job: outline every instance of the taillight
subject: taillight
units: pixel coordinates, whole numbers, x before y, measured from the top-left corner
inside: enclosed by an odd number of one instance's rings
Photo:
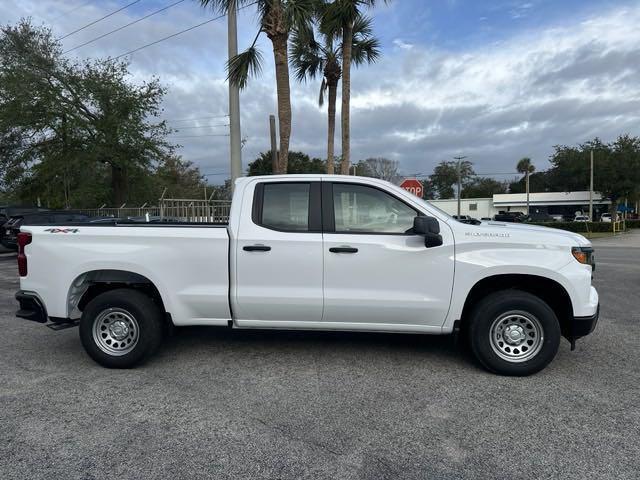
[[[32,242],[32,237],[31,233],[21,232],[17,233],[18,255],[17,257],[19,274],[22,277],[27,276],[27,258],[25,254],[25,246]]]

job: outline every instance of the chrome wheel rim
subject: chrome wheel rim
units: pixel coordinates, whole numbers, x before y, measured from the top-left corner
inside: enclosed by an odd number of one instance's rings
[[[101,312],[96,318],[93,324],[93,339],[98,348],[108,355],[115,356],[122,356],[132,351],[138,343],[139,335],[139,326],[137,321],[131,313],[121,308],[110,308]]]
[[[517,363],[529,360],[537,355],[540,351],[542,347],[544,339],[544,332],[542,326],[537,318],[528,312],[520,311],[509,311],[496,318],[492,324],[490,330],[490,343],[493,350],[500,358],[509,362]]]

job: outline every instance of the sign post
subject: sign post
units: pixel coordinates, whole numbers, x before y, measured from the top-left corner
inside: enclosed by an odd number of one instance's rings
[[[422,183],[418,179],[412,178],[414,179],[405,179],[400,185],[400,187],[415,195],[420,198],[423,198],[424,190]]]

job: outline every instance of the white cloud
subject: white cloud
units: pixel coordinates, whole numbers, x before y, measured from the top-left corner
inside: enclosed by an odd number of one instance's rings
[[[606,141],[623,132],[637,133],[640,117],[640,29],[640,6],[602,11],[590,18],[526,32],[492,45],[471,45],[465,50],[451,52],[420,44],[416,36],[396,31],[378,64],[355,71],[352,80],[352,144],[354,161],[369,156],[386,156],[399,160],[405,172],[430,172],[436,163],[461,152],[475,162],[477,171],[511,171],[517,158],[530,155],[541,169],[554,144],[574,144],[600,134]],[[226,57],[226,22],[218,21],[132,55],[131,70],[137,80],[156,75],[169,87],[164,114],[168,120],[228,113],[224,65]],[[115,56],[215,16],[190,1],[72,53],[84,56]],[[265,37],[259,41],[265,57],[264,77],[252,81],[241,97],[243,135],[248,139],[243,151],[245,167],[260,151],[269,149],[268,115],[277,112],[270,42]],[[83,4],[82,0],[70,3],[48,0],[34,2],[11,0],[0,3],[0,18],[16,21],[21,15],[33,15],[36,22],[53,19],[55,33],[66,33],[123,5],[115,2],[91,4],[57,19],[61,12]],[[324,157],[326,146],[326,112],[317,106],[318,81],[300,85],[292,82],[293,126],[291,148]],[[224,137],[181,138],[183,157],[196,161],[206,173],[228,171],[228,139]],[[141,10],[128,9],[63,41],[68,49],[163,6],[156,4]],[[240,49],[248,45],[256,31],[254,13],[245,11],[240,17]],[[181,134],[227,133],[224,128],[184,130]],[[533,8],[528,2],[518,5],[520,12]],[[207,125],[193,120],[176,126]],[[385,16],[393,16],[394,8],[387,8]],[[339,130],[335,141],[339,151]],[[208,125],[223,123],[213,119]],[[224,175],[210,178],[222,181]]]

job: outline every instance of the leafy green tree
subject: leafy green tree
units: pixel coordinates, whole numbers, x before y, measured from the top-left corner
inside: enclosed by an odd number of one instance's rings
[[[640,138],[625,134],[620,136],[613,142],[605,144],[598,137],[576,147],[562,146],[554,147],[555,151],[550,160],[552,167],[547,172],[550,179],[556,190],[565,191],[588,190],[589,186],[590,164],[590,152],[594,153],[594,190],[612,201],[612,211],[616,210],[618,201],[626,197],[631,198],[638,194],[640,187]]]
[[[466,184],[462,191],[462,198],[487,198],[491,197],[495,194],[501,194],[506,193],[507,186],[506,182],[501,182],[492,178],[476,178]]]
[[[323,11],[321,23],[321,30],[326,34],[342,36],[342,96],[341,117],[342,151],[341,174],[348,174],[350,166],[350,104],[352,59],[354,51],[354,27],[363,15],[363,9],[372,8],[376,5],[376,0],[334,0],[329,2]]]
[[[340,64],[343,48],[335,34],[330,32],[320,32],[316,34],[311,24],[303,24],[294,30],[291,39],[290,58],[297,80],[303,82],[308,78],[313,79],[320,75],[323,77],[320,89],[319,100],[319,107],[323,106],[325,93],[328,92],[328,122],[327,145],[327,174],[333,174],[335,161],[334,150],[337,90],[342,72]],[[379,41],[372,36],[372,19],[360,15],[354,23],[352,43],[352,63],[356,66],[375,62],[380,56]],[[325,3],[318,3],[322,7],[326,7]],[[320,8],[320,17],[324,8]]]
[[[261,74],[263,58],[261,53],[256,46],[259,35],[264,32],[271,42],[274,56],[279,129],[279,144],[278,173],[286,173],[292,121],[290,91],[288,54],[288,44],[290,32],[297,26],[310,21],[313,15],[315,0],[234,0],[198,0],[203,7],[210,7],[219,12],[226,13],[231,5],[235,4],[240,7],[256,4],[258,13],[259,29],[250,47],[230,60],[227,67],[229,81],[244,89],[250,76]]]
[[[287,164],[288,168],[286,173],[291,174],[320,173],[324,173],[326,169],[325,162],[317,158],[311,158],[305,153],[290,150]],[[271,152],[261,152],[257,158],[248,165],[248,176],[265,175],[273,174],[271,158]]]
[[[454,185],[457,185],[458,177],[458,161],[442,161],[435,167],[434,172],[429,178],[431,183],[438,195],[438,198],[443,199],[454,198],[455,194]],[[463,189],[471,182],[475,174],[472,162],[463,159],[460,164],[460,170],[461,184]]]
[[[175,156],[175,146],[168,143],[164,137],[171,131],[164,122],[153,120],[159,115],[165,90],[156,79],[138,84],[129,82],[127,63],[110,60],[98,60],[75,63],[63,57],[60,43],[54,39],[50,30],[43,27],[34,27],[24,19],[15,26],[8,25],[0,29],[0,184],[6,189],[12,190],[16,198],[33,202],[40,196],[49,206],[64,207],[107,203],[117,205],[136,199],[139,193],[152,187],[152,175],[156,168]]]
[[[432,182],[429,178],[427,178],[420,181],[423,187],[423,199],[428,200],[432,200],[436,198],[437,191],[436,190]]]

